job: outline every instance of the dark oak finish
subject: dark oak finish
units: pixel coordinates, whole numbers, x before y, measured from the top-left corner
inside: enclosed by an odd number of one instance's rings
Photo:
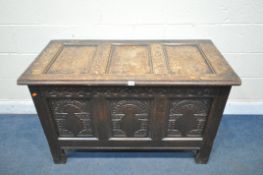
[[[203,163],[207,162],[226,102],[232,85],[240,85],[240,80],[210,40],[150,41],[68,41],[52,41],[31,65],[21,76],[18,80],[18,84],[28,85],[49,145],[55,163],[66,163],[65,149],[114,150],[197,150],[196,163]]]

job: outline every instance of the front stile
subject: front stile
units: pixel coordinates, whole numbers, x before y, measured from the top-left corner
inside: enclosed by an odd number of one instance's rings
[[[95,122],[95,127],[97,127],[98,132],[99,144],[101,144],[102,145],[108,141],[111,135],[110,126],[108,107],[109,105],[107,102],[105,97],[101,96],[94,96],[93,99],[94,102],[93,107],[95,112],[95,116],[94,116],[96,123]]]
[[[167,97],[157,96],[154,99],[154,105],[152,110],[154,111],[152,112],[153,118],[152,128],[153,134],[153,141],[156,142],[162,142],[163,137],[165,136],[166,124],[165,124],[167,112],[168,104]]]
[[[203,163],[203,164],[208,162],[210,154],[213,144],[221,119],[223,115],[224,110],[231,88],[230,86],[228,86],[224,87],[218,88],[218,95],[215,97],[213,102],[211,108],[206,126],[204,131],[203,138],[204,138],[202,147],[198,150],[196,155],[196,159],[195,159],[197,163]]]
[[[48,108],[48,105],[39,88],[39,86],[29,86],[29,89],[31,93],[31,96],[33,100],[35,106],[42,126],[49,145],[50,151],[51,151],[54,163],[66,163],[66,156],[64,150],[62,149],[61,148],[58,141],[58,134],[55,127],[54,122],[52,119],[51,114]]]

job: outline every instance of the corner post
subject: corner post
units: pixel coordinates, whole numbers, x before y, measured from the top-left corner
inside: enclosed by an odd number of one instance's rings
[[[214,98],[210,111],[208,119],[205,130],[204,131],[203,137],[204,139],[202,147],[197,151],[195,159],[196,163],[205,164],[208,162],[210,154],[213,144],[219,125],[223,114],[224,110],[228,97],[231,87],[232,86],[228,86],[224,87],[219,87],[217,96]]]
[[[28,86],[29,89],[35,106],[40,120],[42,126],[47,140],[49,145],[50,151],[51,151],[54,163],[59,164],[66,163],[66,156],[64,150],[62,149],[61,148],[57,139],[58,138],[58,134],[55,127],[51,117],[50,111],[49,111],[47,102],[44,97],[43,97],[39,88],[39,86]]]

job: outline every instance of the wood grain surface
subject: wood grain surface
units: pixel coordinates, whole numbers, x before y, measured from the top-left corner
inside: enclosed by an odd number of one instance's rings
[[[134,85],[239,85],[241,82],[239,78],[223,57],[210,40],[191,40],[133,41],[83,40],[58,40],[50,42],[47,46],[25,72],[21,76],[18,80],[18,84],[28,85],[47,84],[62,84],[67,85],[71,84],[82,85],[128,85],[127,81],[132,81]]]

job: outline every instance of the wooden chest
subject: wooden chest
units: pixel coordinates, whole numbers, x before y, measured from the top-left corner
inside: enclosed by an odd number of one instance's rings
[[[19,85],[28,85],[51,151],[55,163],[66,163],[66,157],[65,150],[70,149],[105,150],[194,150],[196,154],[196,162],[201,163],[207,162],[226,102],[232,85],[240,85],[240,80],[210,40],[182,40],[144,41],[126,41],[59,40],[51,41],[48,45],[18,80]]]

